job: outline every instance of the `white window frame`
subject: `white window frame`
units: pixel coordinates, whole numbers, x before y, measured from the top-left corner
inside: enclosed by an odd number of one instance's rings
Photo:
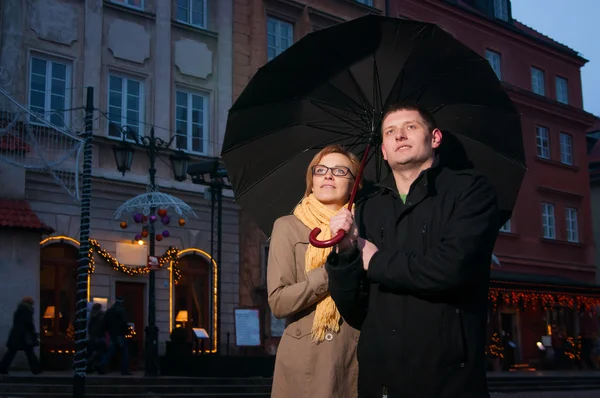
[[[566,227],[567,235],[567,241],[574,243],[579,243],[578,218],[578,212],[576,208],[568,207],[565,210]]]
[[[207,23],[207,13],[208,9],[207,0],[202,0],[202,20],[200,24],[193,23],[193,17],[192,19],[193,12],[198,12],[193,9],[194,0],[177,0],[176,2],[175,17],[178,22],[197,27],[204,29],[206,29]],[[187,20],[183,20],[178,18],[177,9],[185,9],[179,5],[180,1],[185,1],[187,4],[187,8],[185,8],[188,14]]]
[[[556,96],[556,100],[561,103],[565,104],[569,104],[568,93],[568,80],[565,78],[559,76],[555,76]]]
[[[545,72],[538,68],[531,66],[531,90],[536,94],[540,95],[545,96]]]
[[[287,21],[279,19],[268,15],[266,25],[267,55],[267,60],[270,61],[288,48],[294,43],[294,25]],[[282,49],[281,40],[282,40],[281,27],[282,25],[286,25],[289,27],[289,31],[290,35],[287,38],[289,42],[289,46]],[[270,22],[275,24],[276,28],[275,37],[275,46],[269,46],[268,39],[271,34],[268,27]],[[275,56],[271,57],[269,55],[269,51],[272,47],[275,51]]]
[[[543,237],[546,239],[556,239],[556,227],[555,212],[555,208],[554,204],[543,202],[542,205],[542,217]]]
[[[485,49],[485,57],[488,61],[496,74],[499,80],[502,80],[501,65],[501,54],[495,51],[489,49]]]
[[[568,165],[573,165],[573,138],[569,133],[560,132],[560,147],[561,163]]]
[[[494,0],[494,14],[495,18],[505,21],[508,21],[508,0]]]
[[[536,126],[536,137],[537,157],[544,159],[550,159],[550,143],[549,132],[548,128],[541,126]]]
[[[111,2],[124,6],[135,9],[144,11],[143,10],[145,9],[144,5],[145,1],[144,0],[140,0],[140,4],[141,5],[137,6],[134,4],[129,4],[135,2],[135,0],[111,0]]]
[[[504,225],[500,227],[500,232],[504,232],[509,233],[511,232],[511,220],[509,219]]]
[[[119,127],[130,126],[136,126],[127,116],[127,91],[129,82],[132,81],[139,83],[140,88],[139,93],[139,119],[137,124],[138,136],[143,136],[145,131],[145,84],[144,80],[125,75],[117,72],[108,72],[106,85],[107,89],[107,112],[109,116],[109,123],[107,123],[107,137],[114,139],[121,140],[124,134],[127,140],[133,141],[133,138],[128,134],[121,133],[120,137],[116,137],[109,134],[110,122],[110,83],[111,77],[114,77],[122,79],[121,88],[121,122]]]
[[[186,141],[187,147],[184,151],[189,153],[203,155],[208,155],[209,151],[210,135],[210,120],[209,116],[210,106],[210,97],[209,93],[200,91],[193,90],[181,87],[177,87],[175,91],[175,98],[174,102],[175,108],[175,129],[176,131],[175,146],[178,147],[177,142],[177,137],[184,134],[187,138]],[[202,118],[202,127],[203,135],[202,139],[203,143],[203,151],[196,151],[192,150],[193,145],[192,134],[192,129],[193,125],[192,120],[192,106],[193,96],[197,96],[202,97],[203,101]],[[177,98],[177,93],[183,93],[187,95],[186,111],[187,115],[186,121],[187,131],[183,134],[178,134],[177,131],[177,107],[178,107]]]
[[[52,114],[57,114],[62,113],[63,125],[54,123],[59,127],[65,127],[69,126],[71,113],[67,110],[71,108],[72,100],[72,64],[64,60],[59,60],[39,54],[30,54],[29,59],[29,81],[27,93],[28,99],[28,109],[40,116],[39,119],[35,117],[30,117],[29,122],[33,124],[43,124],[40,119],[50,123]],[[31,88],[33,69],[33,59],[41,60],[46,62],[45,81],[44,94],[45,98],[44,103],[44,113],[40,114],[31,108],[31,96],[32,86]],[[51,107],[52,87],[52,70],[55,65],[61,65],[65,67],[65,86],[64,107],[61,108],[62,112],[53,111]]]

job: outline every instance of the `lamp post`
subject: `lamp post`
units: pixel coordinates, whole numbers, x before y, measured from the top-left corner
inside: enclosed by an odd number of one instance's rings
[[[130,170],[135,149],[133,145],[125,140],[127,136],[131,137],[139,147],[145,150],[149,159],[149,190],[153,193],[156,189],[155,181],[156,173],[155,163],[158,156],[170,147],[174,137],[167,141],[155,136],[153,127],[150,132],[150,136],[140,136],[128,126],[121,128],[111,123],[110,129],[117,129],[122,132],[123,139],[121,143],[113,146],[113,151],[117,168],[123,175]],[[158,376],[158,330],[156,323],[155,270],[149,270],[149,287],[148,324],[146,328],[145,352],[146,356],[145,376]],[[174,178],[178,181],[184,181],[187,176],[187,169],[189,158],[183,151],[179,150],[175,154],[170,156],[171,166],[174,173]],[[155,256],[155,223],[149,223],[149,256]],[[155,215],[156,207],[150,207],[150,216]]]
[[[219,335],[221,328],[221,301],[222,271],[221,257],[222,253],[222,195],[223,189],[231,187],[228,181],[227,172],[225,168],[221,166],[219,158],[210,158],[212,159],[191,165],[188,167],[188,173],[192,178],[192,183],[208,186],[210,190],[211,196],[211,256],[214,260],[216,251],[217,275],[217,330],[212,332],[216,334],[217,342],[217,346],[213,348],[219,352],[218,347],[220,343]]]

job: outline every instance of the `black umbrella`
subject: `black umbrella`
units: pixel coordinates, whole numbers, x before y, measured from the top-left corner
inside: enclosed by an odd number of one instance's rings
[[[519,114],[486,60],[434,24],[370,15],[309,34],[257,71],[253,78],[230,110],[222,153],[238,204],[254,218],[260,228],[269,236],[275,218],[290,213],[303,195],[305,171],[312,157],[322,148],[333,143],[340,143],[368,161],[365,170],[365,178],[374,181],[381,179],[387,172],[378,149],[367,154],[368,144],[379,144],[382,111],[388,106],[399,101],[417,102],[431,112],[437,124],[445,132],[441,149],[464,166],[472,165],[485,174],[499,192],[499,204],[507,220],[510,216],[526,169]]]

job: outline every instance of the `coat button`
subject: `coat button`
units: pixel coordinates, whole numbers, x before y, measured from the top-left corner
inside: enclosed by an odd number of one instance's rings
[[[460,314],[460,309],[456,309],[456,313],[459,314]]]
[[[334,340],[333,339],[333,334],[331,333],[327,333],[325,336],[325,340],[330,341]]]
[[[295,333],[296,336],[300,336],[301,332],[302,331],[298,328],[296,328]]]
[[[462,368],[464,368],[465,367],[465,363],[461,363],[460,366]]]
[[[395,329],[392,329],[391,332],[392,335],[395,335],[396,331]]]
[[[412,204],[411,200],[410,202],[409,200],[406,204],[407,206],[411,206]]]

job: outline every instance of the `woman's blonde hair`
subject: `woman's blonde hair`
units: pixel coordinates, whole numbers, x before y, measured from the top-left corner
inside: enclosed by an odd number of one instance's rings
[[[312,170],[313,166],[318,165],[325,156],[333,153],[337,153],[341,154],[345,156],[349,159],[351,164],[349,168],[355,180],[357,174],[360,167],[360,161],[356,155],[349,151],[343,148],[341,145],[336,144],[334,145],[330,145],[324,148],[315,155],[309,165],[306,172],[306,189],[304,197],[308,197],[312,193],[313,183],[313,177]],[[362,183],[360,183],[359,188],[361,187]]]

